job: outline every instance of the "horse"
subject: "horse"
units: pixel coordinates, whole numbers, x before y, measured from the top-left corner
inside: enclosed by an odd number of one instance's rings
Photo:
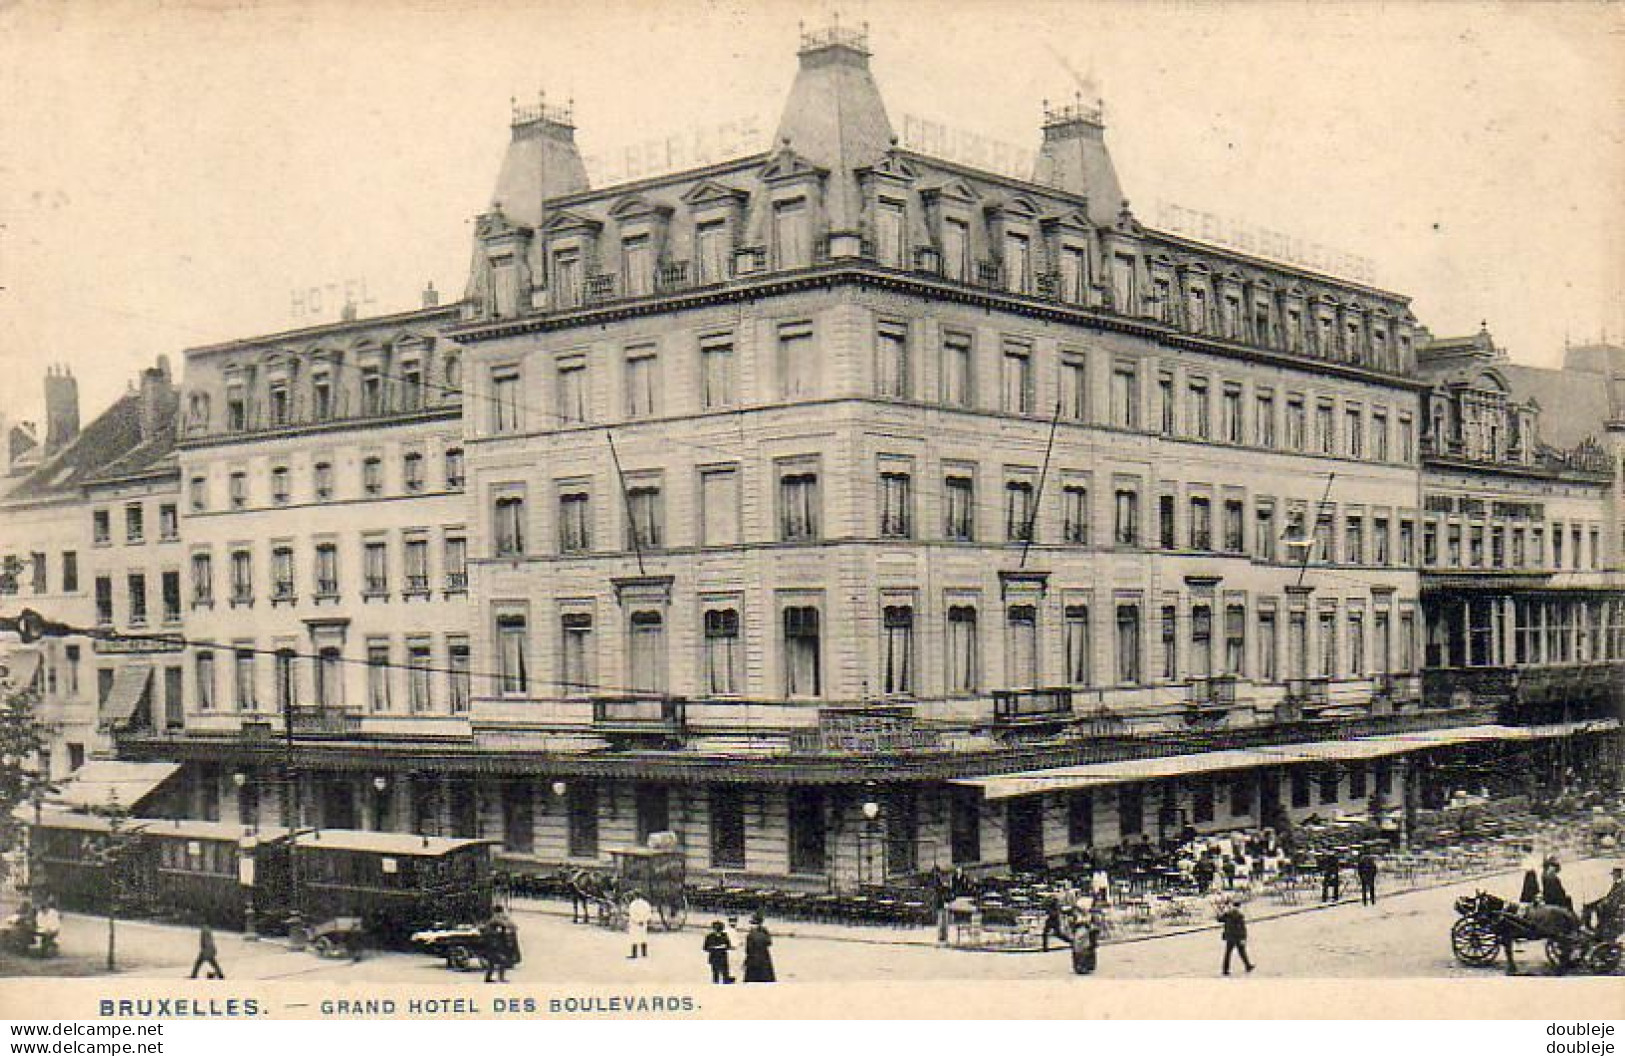
[[[592,923],[594,907],[602,900],[601,879],[595,872],[580,868],[571,868],[564,873],[564,882],[570,893],[572,905],[572,923]]]
[[[1569,908],[1552,905],[1527,905],[1509,902],[1492,894],[1481,891],[1457,900],[1456,908],[1459,914],[1492,934],[1504,954],[1508,976],[1516,974],[1515,943],[1521,941],[1543,941],[1556,944],[1560,954],[1553,963],[1560,975],[1568,970],[1574,951],[1583,941],[1580,918]]]

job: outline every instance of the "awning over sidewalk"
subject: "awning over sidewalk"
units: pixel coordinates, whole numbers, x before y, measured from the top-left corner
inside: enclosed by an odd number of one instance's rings
[[[1491,724],[1417,731],[1344,740],[1318,741],[1099,763],[954,780],[951,784],[982,789],[985,799],[1003,799],[1026,795],[1090,789],[1095,787],[1249,769],[1255,767],[1323,763],[1351,763],[1464,744],[1545,739],[1619,728],[1617,718],[1541,726],[1521,727]]]
[[[1118,761],[991,776],[957,779],[951,784],[981,788],[986,799],[1000,799],[1039,793],[1048,793],[1149,780],[1155,780],[1276,765],[1287,761],[1267,750],[1245,749],[1226,749],[1208,752]]]
[[[0,665],[8,669],[5,680],[15,687],[24,687],[33,683],[38,676],[43,660],[43,655],[38,649],[28,648],[14,649],[0,659]]]
[[[114,730],[128,725],[148,694],[152,672],[151,664],[139,662],[131,662],[118,669],[108,695],[101,708],[101,724],[105,729]]]
[[[96,760],[87,763],[74,772],[51,798],[53,804],[82,809],[106,808],[115,801],[121,810],[135,813],[139,802],[157,790],[162,783],[180,770],[180,764],[161,762],[134,762],[110,760]]]

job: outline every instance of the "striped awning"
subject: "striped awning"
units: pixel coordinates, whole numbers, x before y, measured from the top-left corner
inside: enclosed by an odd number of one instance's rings
[[[180,764],[161,762],[135,762],[115,760],[94,760],[84,764],[65,781],[51,800],[54,804],[79,809],[105,809],[115,804],[124,811],[134,812],[141,801],[156,791],[161,784],[180,770]]]
[[[101,708],[101,724],[105,729],[114,730],[123,728],[129,725],[143,702],[148,696],[152,673],[152,667],[149,663],[131,662],[118,669],[108,695]]]
[[[0,664],[7,668],[4,680],[16,687],[25,687],[30,685],[37,679],[44,658],[40,650],[31,648],[14,649],[0,660]]]

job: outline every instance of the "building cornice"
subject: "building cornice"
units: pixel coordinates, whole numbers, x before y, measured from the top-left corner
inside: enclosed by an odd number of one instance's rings
[[[519,336],[553,332],[672,312],[752,301],[765,297],[851,285],[908,293],[993,310],[1002,310],[1043,320],[1138,336],[1168,347],[1420,392],[1430,385],[1414,378],[1366,369],[1354,364],[1297,357],[1290,354],[1184,332],[1166,324],[1002,292],[966,286],[857,261],[838,261],[792,272],[737,279],[724,286],[662,294],[598,306],[537,313],[513,319],[473,322],[447,329],[446,338],[467,345]]]

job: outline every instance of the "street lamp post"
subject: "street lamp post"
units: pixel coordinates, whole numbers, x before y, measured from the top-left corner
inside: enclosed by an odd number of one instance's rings
[[[300,817],[295,748],[293,694],[285,694],[282,703],[282,713],[284,728],[284,742],[282,808],[284,824],[288,832],[288,889],[290,910],[288,920],[289,947],[297,951],[303,948],[305,939],[301,908],[298,865],[297,843],[300,827]]]
[[[878,839],[878,820],[881,813],[881,804],[872,797],[862,803],[861,810],[865,820],[865,827],[862,834],[864,849],[860,859],[860,884],[864,882],[864,874],[866,871],[870,883],[876,882],[874,857],[876,843]]]
[[[245,824],[243,837],[239,845],[238,875],[243,897],[244,941],[256,941],[257,937],[254,901],[254,886],[255,880],[253,856],[257,842],[253,834],[258,828]],[[247,775],[241,771],[235,771],[231,778],[237,793],[239,820],[243,817],[243,799],[248,783]]]

